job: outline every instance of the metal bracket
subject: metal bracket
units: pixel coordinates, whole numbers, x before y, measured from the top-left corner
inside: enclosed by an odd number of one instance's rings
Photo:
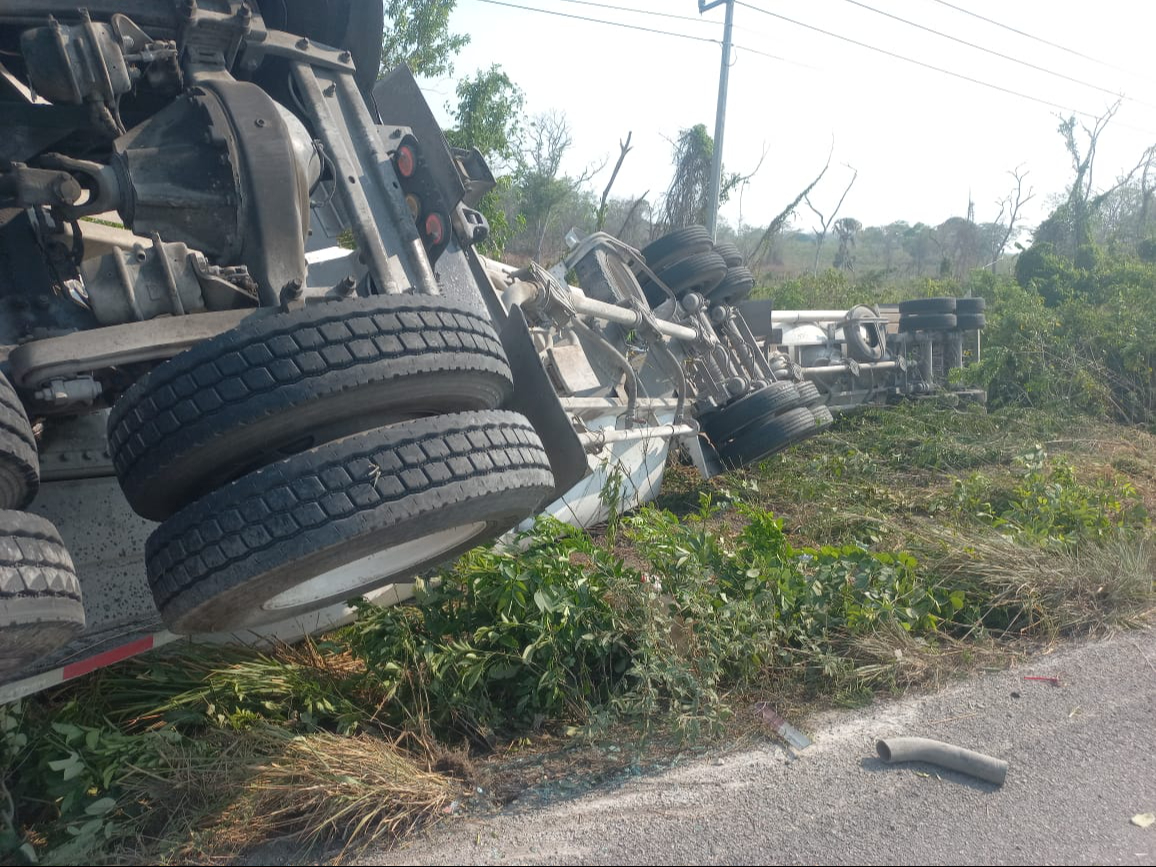
[[[138,362],[163,360],[238,325],[250,315],[262,315],[271,308],[260,308],[255,310],[213,312],[181,317],[164,317],[149,321],[112,326],[29,342],[16,347],[9,356],[12,383],[22,389],[37,388],[56,379],[69,380],[106,368]]]
[[[352,73],[328,69],[316,69],[304,61],[291,62],[292,74],[304,107],[328,153],[336,164],[337,188],[361,253],[365,256],[378,291],[395,294],[411,289],[423,294],[440,294],[427,254],[401,190],[399,180]]]
[[[256,70],[267,57],[278,57],[310,64],[315,67],[353,74],[356,70],[349,50],[330,47],[283,31],[271,30],[246,39],[241,60],[242,68],[251,72]]]

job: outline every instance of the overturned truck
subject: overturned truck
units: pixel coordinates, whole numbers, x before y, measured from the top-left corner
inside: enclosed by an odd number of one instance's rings
[[[545,512],[582,525],[600,520],[608,476],[633,503],[655,495],[670,445],[683,446],[705,476],[757,461],[829,425],[832,408],[923,393],[942,378],[963,332],[951,298],[900,331],[877,307],[785,316],[747,298],[754,281],[733,247],[714,243],[701,227],[681,228],[638,252],[605,233],[577,239],[559,267],[514,269],[477,254],[489,230],[477,205],[494,181],[479,153],[450,148],[407,69],[376,79],[382,6],[376,1],[90,0],[85,6],[0,0],[0,273],[0,700],[7,700],[185,635],[290,638],[345,621],[354,596],[388,604],[404,599],[416,576]]]

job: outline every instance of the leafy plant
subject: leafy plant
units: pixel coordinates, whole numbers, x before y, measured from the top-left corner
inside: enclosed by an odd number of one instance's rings
[[[474,737],[483,737],[494,728],[518,720],[569,718],[582,715],[589,703],[604,700],[628,665],[629,656],[617,607],[639,575],[597,545],[583,532],[543,517],[531,532],[519,539],[518,550],[475,550],[437,582],[418,583],[416,608],[363,609],[359,622],[349,633],[350,647],[391,690],[396,708],[428,707],[432,722],[443,730],[455,727]]]
[[[1031,544],[1070,547],[1089,542],[1102,542],[1114,535],[1142,531],[1148,526],[1148,514],[1133,483],[1117,475],[1088,484],[1078,481],[1072,464],[1061,458],[1050,458],[1040,444],[1016,459],[1017,475],[1013,485],[1003,490],[994,487],[988,478],[978,474],[954,482],[954,497],[957,508],[1020,540]]]
[[[75,863],[86,861],[96,851],[134,834],[131,805],[122,802],[124,780],[132,773],[147,772],[158,765],[158,745],[182,740],[175,730],[128,734],[106,725],[85,725],[74,722],[79,710],[71,703],[54,709],[49,720],[27,720],[22,705],[0,706],[0,729],[3,733],[3,774],[13,807],[3,834],[3,852],[19,853],[24,860]],[[17,825],[34,823],[52,829],[34,844],[16,832]]]

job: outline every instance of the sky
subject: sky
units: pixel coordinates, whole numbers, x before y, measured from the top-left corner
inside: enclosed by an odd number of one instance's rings
[[[1028,226],[1039,222],[1071,178],[1071,164],[1057,129],[1061,113],[1090,124],[1119,98],[1120,110],[1100,138],[1095,167],[1098,187],[1134,165],[1146,147],[1156,142],[1156,71],[1148,71],[1156,29],[1156,2],[1146,0],[951,0],[952,4],[1027,35],[973,17],[936,0],[751,0],[736,6],[723,153],[726,170],[749,174],[766,157],[745,190],[722,207],[720,216],[730,224],[765,225],[820,171],[833,144],[832,167],[810,198],[828,214],[852,176],[851,166],[859,173],[840,214],[873,226],[900,220],[937,224],[952,216],[966,216],[970,198],[978,222],[994,220],[1013,181],[1008,171],[1021,166],[1037,196],[1024,210]],[[497,62],[526,94],[526,114],[564,110],[575,141],[562,170],[577,175],[587,164],[608,163],[590,184],[600,194],[618,154],[618,141],[633,132],[632,145],[612,195],[658,198],[670,183],[672,144],[680,130],[704,122],[713,136],[721,62],[724,5],[699,14],[697,0],[500,0],[459,0],[449,22],[453,32],[470,34],[471,40],[454,61],[454,77],[422,82],[428,99],[447,124],[456,80]],[[762,13],[760,9],[1021,94],[1013,95],[873,51]],[[1024,62],[1015,63],[863,8],[874,8]],[[552,15],[541,10],[681,34],[691,39]],[[804,205],[793,223],[804,230],[818,224]]]

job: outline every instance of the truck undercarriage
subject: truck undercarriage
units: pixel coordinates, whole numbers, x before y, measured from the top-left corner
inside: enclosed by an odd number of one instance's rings
[[[755,462],[829,425],[832,409],[928,393],[962,362],[964,343],[984,325],[977,299],[926,299],[892,317],[876,308],[785,313],[746,298],[755,282],[735,252],[696,227],[675,230],[638,252],[604,233],[577,240],[558,267],[514,269],[477,254],[489,230],[477,205],[494,181],[478,152],[450,149],[408,69],[376,79],[382,4],[371,1],[95,0],[85,6],[0,0],[0,114],[9,133],[0,144],[0,540],[7,553],[0,571],[0,699],[9,699],[184,634],[292,637],[344,621],[350,597],[399,602],[416,576],[545,512],[587,526],[603,517],[605,481],[616,474],[630,506],[655,495],[669,447],[682,447],[706,476]]]

